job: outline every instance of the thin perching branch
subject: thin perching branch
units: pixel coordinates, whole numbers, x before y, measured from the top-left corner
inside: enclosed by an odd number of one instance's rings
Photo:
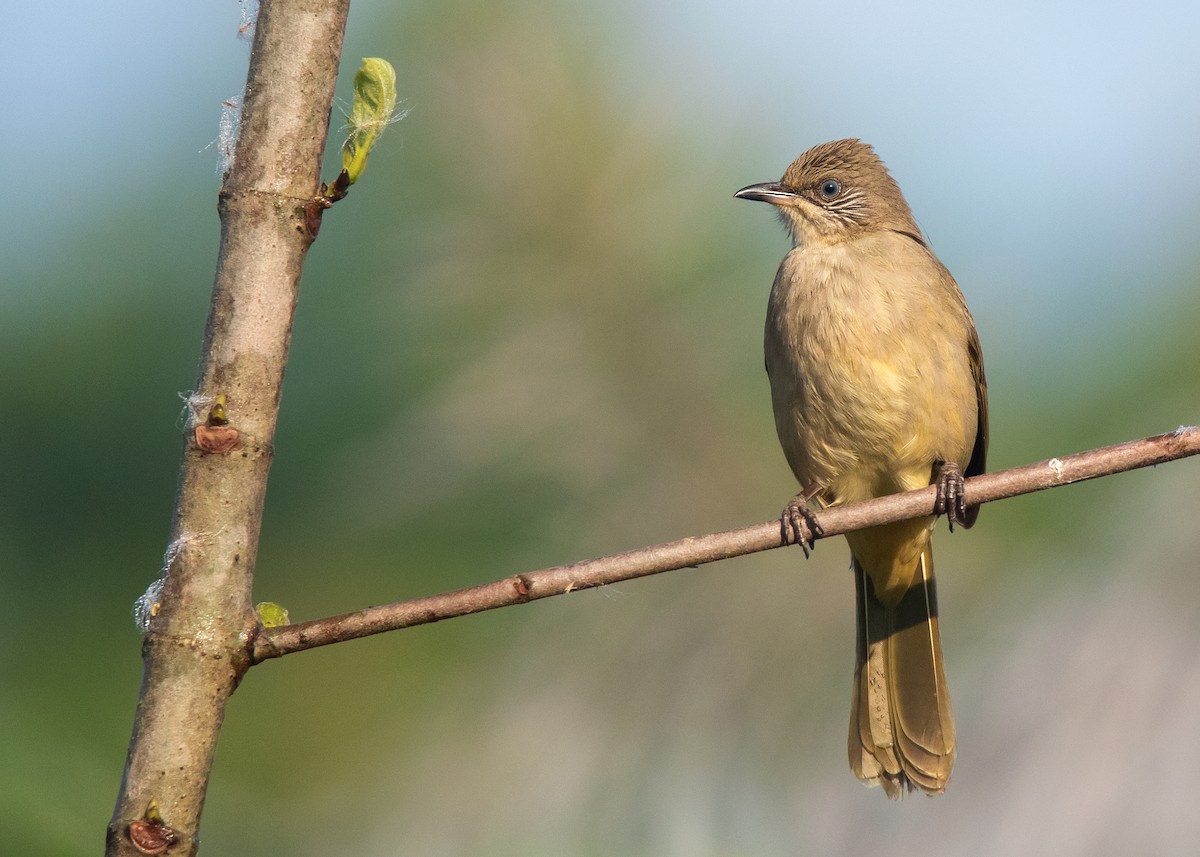
[[[143,680],[119,796],[107,832],[106,855],[195,854],[200,817],[226,703],[249,665],[248,644],[258,624],[250,598],[264,499],[301,268],[315,232],[313,208],[350,0],[262,0],[257,19],[237,145],[220,193],[221,242],[195,394],[188,403],[200,422],[186,435],[164,578],[146,600]]]
[[[518,574],[474,587],[296,624],[262,629],[253,643],[252,658],[256,662],[329,644],[545,598],[784,546],[779,520],[714,534],[689,538],[586,561]],[[964,485],[967,505],[976,505],[1170,461],[1200,453],[1200,427],[1181,427],[1174,432],[969,478]],[[931,515],[936,489],[932,487],[820,511],[817,516],[825,538],[861,529]]]

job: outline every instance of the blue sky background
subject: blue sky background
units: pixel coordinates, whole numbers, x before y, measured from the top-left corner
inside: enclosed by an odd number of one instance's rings
[[[579,9],[581,27],[602,16],[614,81],[633,109],[646,102],[689,125],[698,149],[735,139],[756,155],[744,179],[771,178],[807,146],[838,136],[859,136],[873,143],[892,167],[926,230],[973,300],[1036,309],[1042,335],[1070,308],[1066,337],[1155,299],[1179,265],[1189,263],[1200,214],[1200,170],[1196,155],[1200,108],[1193,92],[1200,77],[1200,7],[1189,3],[1004,3],[985,6],[927,2],[822,4],[757,2],[626,4],[608,12]],[[212,150],[201,151],[215,136],[221,101],[240,90],[247,46],[234,37],[241,11],[235,3],[66,3],[49,10],[28,4],[13,7],[0,69],[6,88],[8,133],[1,138],[4,186],[25,188],[7,212],[0,246],[14,275],[4,279],[9,300],[21,289],[20,272],[72,231],[145,191],[163,171],[176,171],[189,182],[215,182]],[[370,50],[372,20],[391,3],[359,2],[354,5],[346,57]],[[713,207],[726,188],[714,188]]]

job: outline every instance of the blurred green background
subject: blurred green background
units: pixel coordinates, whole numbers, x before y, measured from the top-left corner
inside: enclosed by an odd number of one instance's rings
[[[737,187],[778,177],[792,157],[819,141],[857,135],[876,145],[972,306],[987,355],[996,469],[1200,421],[1200,177],[1195,4],[916,4],[478,2],[355,2],[338,90],[344,102],[361,55],[391,59],[411,114],[386,135],[362,183],[329,214],[305,270],[255,587],[301,620],[773,517],[795,489],[775,441],[760,345],[766,294],[787,240],[767,209],[731,199]],[[853,643],[852,583],[842,542],[821,543],[812,561],[783,550],[297,655],[254,669],[231,702],[204,817],[202,854],[638,855],[1188,853],[1200,835],[1195,803],[1200,721],[1200,463],[1190,461],[990,506],[974,531],[938,538],[944,642],[959,731],[959,761],[947,796],[891,804],[850,775],[845,750]],[[217,246],[215,139],[221,100],[239,93],[246,59],[237,3],[167,6],[138,2],[15,8],[1,67],[6,88],[0,337],[4,491],[0,492],[0,854],[98,854],[115,797],[140,678],[139,638],[129,610],[162,563],[180,449],[180,392],[192,388]]]

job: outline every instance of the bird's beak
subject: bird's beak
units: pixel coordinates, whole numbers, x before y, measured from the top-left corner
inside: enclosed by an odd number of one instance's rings
[[[735,198],[762,201],[775,205],[786,205],[792,202],[798,195],[787,189],[778,182],[764,182],[766,183],[753,184],[741,189],[734,194]]]

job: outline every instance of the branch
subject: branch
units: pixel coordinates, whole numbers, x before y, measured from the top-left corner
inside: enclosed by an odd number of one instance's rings
[[[250,59],[239,142],[219,196],[222,239],[192,409],[206,414],[185,438],[165,576],[146,597],[143,679],[122,784],[107,835],[107,855],[195,854],[200,816],[227,701],[249,664],[246,651],[257,622],[251,603],[251,589],[283,376],[302,265],[315,233],[305,207],[316,194],[349,0],[262,0]]]
[[[553,596],[784,546],[778,520],[719,533],[689,538],[596,559],[519,574],[469,588],[297,624],[261,629],[252,649],[255,662],[334,643]],[[1166,462],[1200,453],[1200,427],[1181,427],[1173,432],[966,479],[966,504],[976,505]],[[869,527],[930,515],[937,490],[931,487],[820,511],[817,516],[825,538]]]

